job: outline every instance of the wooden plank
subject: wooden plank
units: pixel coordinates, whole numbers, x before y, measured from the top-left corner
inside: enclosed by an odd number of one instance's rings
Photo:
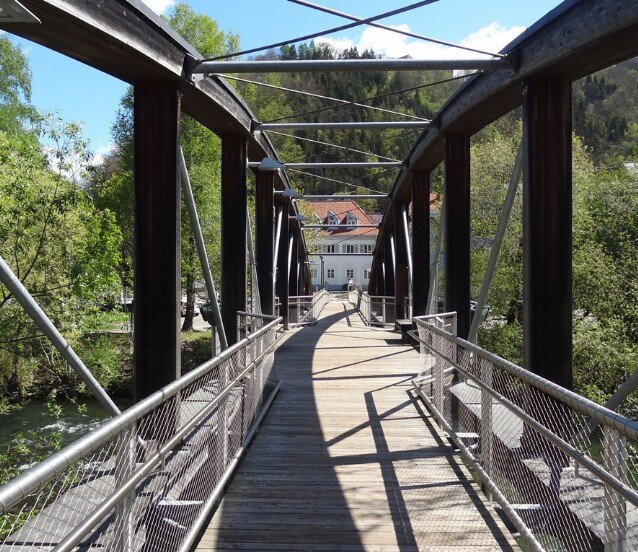
[[[395,333],[364,326],[349,305],[330,302],[316,325],[287,333],[276,351],[274,370],[283,382],[282,393],[269,414],[208,527],[203,531],[197,550],[442,550],[514,550],[517,544],[494,513],[450,445],[410,395],[410,381],[420,369],[420,355],[410,347],[400,344]]]

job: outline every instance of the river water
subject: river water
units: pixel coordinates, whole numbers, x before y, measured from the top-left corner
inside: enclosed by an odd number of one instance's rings
[[[73,402],[57,402],[62,412],[57,416],[50,412],[43,401],[30,401],[21,409],[5,414],[0,414],[0,448],[5,449],[17,437],[21,434],[26,437],[32,432],[36,434],[40,443],[45,442],[47,437],[56,432],[60,434],[63,446],[67,445],[93,429],[109,417],[105,409],[95,401],[84,402],[85,410],[81,412]],[[128,408],[129,404],[117,404],[122,409]]]

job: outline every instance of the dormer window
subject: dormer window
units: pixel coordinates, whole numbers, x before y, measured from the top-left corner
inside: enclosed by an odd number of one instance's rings
[[[329,211],[328,210],[327,223],[327,224],[331,226],[335,226],[338,225],[338,218],[333,212]]]
[[[346,218],[346,224],[354,226],[358,224],[358,220],[355,215],[351,214],[353,213],[348,212]]]

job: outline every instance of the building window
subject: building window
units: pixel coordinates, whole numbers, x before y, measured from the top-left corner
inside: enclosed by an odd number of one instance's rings
[[[357,244],[346,244],[345,247],[345,253],[358,253],[359,251],[359,245]]]
[[[361,244],[360,247],[360,252],[362,253],[371,254],[373,249],[373,245],[371,244]]]
[[[311,268],[311,278],[316,279],[317,279],[318,276],[317,275],[318,273],[316,268]]]
[[[346,278],[349,279],[353,279],[354,277],[354,269],[346,269]]]
[[[357,225],[358,221],[356,217],[352,213],[348,213],[346,219],[346,224],[349,225]]]
[[[328,212],[327,223],[329,225],[337,225],[338,223],[338,219],[336,215],[332,212],[330,211]]]
[[[371,269],[364,269],[364,279],[366,279],[366,280],[370,278]]]
[[[322,246],[322,252],[327,253],[334,253],[338,252],[338,248],[336,245],[332,244],[330,245],[326,245]]]
[[[335,276],[335,270],[330,268],[328,269],[327,270],[327,278],[334,278]]]

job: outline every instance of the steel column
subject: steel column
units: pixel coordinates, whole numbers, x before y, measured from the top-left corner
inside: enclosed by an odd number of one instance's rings
[[[445,224],[445,307],[448,312],[453,311],[457,312],[457,326],[458,336],[467,339],[470,323],[470,136],[464,133],[448,133],[445,137],[445,193],[446,197]]]
[[[383,291],[382,295],[387,296],[393,296],[395,287],[394,278],[395,274],[394,272],[392,246],[392,236],[386,234],[386,238],[383,243],[384,252],[383,259],[384,263],[383,268]]]
[[[571,83],[569,79],[560,77],[538,77],[524,82],[523,116],[526,145],[524,156],[523,205],[523,233],[524,251],[523,270],[524,368],[568,388],[572,387],[572,206]]]
[[[396,319],[405,319],[408,315],[405,308],[405,301],[409,296],[409,268],[407,252],[407,245],[409,238],[406,234],[403,223],[403,213],[406,205],[400,201],[395,204],[395,221],[394,225],[395,231],[395,261],[394,292],[396,309],[395,313]]]
[[[246,141],[241,135],[223,135],[222,140],[221,195],[221,306],[223,322],[229,346],[237,342],[237,311],[246,311],[247,274],[246,251],[247,198],[246,189]]]
[[[298,284],[299,282],[298,273],[298,242],[299,238],[293,230],[290,234],[289,251],[289,293],[293,296],[299,296]]]
[[[134,228],[135,235],[134,342],[135,381],[134,386],[135,401],[138,401],[180,377],[180,298],[181,292],[180,255],[180,198],[179,137],[180,95],[174,84],[153,81],[136,84],[134,88],[134,129],[135,205]]]
[[[288,329],[288,315],[289,293],[288,268],[289,228],[289,215],[287,202],[283,201],[278,202],[278,209],[281,213],[281,226],[279,234],[279,241],[277,245],[278,253],[277,257],[276,282],[276,293],[279,299],[280,307],[279,314],[283,319],[283,323],[284,329]]]
[[[274,228],[273,203],[274,173],[267,171],[256,171],[256,197],[255,201],[256,207],[255,227],[256,233],[256,260],[261,304],[263,313],[270,315],[274,314],[273,264],[274,260]]]
[[[412,283],[412,297],[413,303],[412,308],[413,316],[419,316],[427,314],[428,298],[428,291],[430,283],[430,194],[431,186],[430,171],[414,170],[412,177],[412,264],[413,268]]]

